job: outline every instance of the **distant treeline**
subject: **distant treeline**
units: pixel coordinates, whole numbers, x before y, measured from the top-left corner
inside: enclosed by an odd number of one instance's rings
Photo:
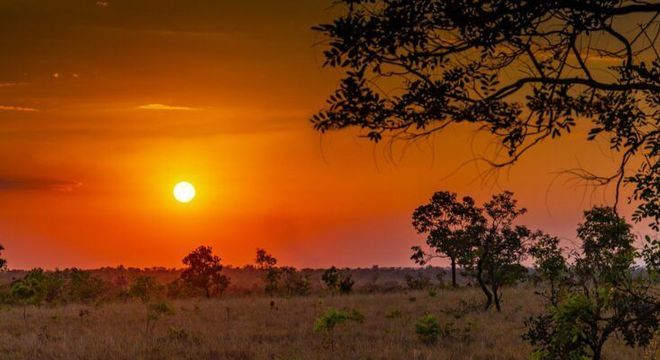
[[[204,296],[202,290],[186,286],[181,279],[182,269],[160,267],[140,268],[119,266],[117,267],[103,267],[98,269],[82,270],[74,268],[61,270],[43,271],[44,276],[55,278],[53,286],[58,288],[49,300],[60,302],[121,299],[127,298],[132,283],[137,279],[145,276],[153,278],[156,284],[162,286],[166,296],[172,298],[180,298]],[[448,285],[447,269],[441,267],[429,266],[422,268],[394,267],[374,267],[368,268],[339,269],[339,271],[350,276],[354,282],[353,291],[366,293],[373,292],[394,292],[412,289],[438,288]],[[251,265],[240,267],[225,266],[221,272],[229,279],[229,284],[222,294],[228,296],[248,296],[264,294],[266,285],[264,279],[266,271]],[[317,294],[330,291],[322,278],[327,269],[313,269],[305,268],[296,271],[308,281],[310,294]],[[0,299],[8,300],[12,283],[23,278],[32,271],[24,270],[11,270],[0,273]],[[466,280],[461,277],[461,282],[467,284]]]

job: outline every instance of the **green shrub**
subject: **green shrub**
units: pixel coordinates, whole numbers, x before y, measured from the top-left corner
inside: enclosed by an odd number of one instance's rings
[[[431,314],[427,314],[418,320],[415,326],[415,331],[418,337],[424,344],[429,345],[435,344],[438,340],[440,336],[441,332],[441,328],[439,323],[437,319]]]

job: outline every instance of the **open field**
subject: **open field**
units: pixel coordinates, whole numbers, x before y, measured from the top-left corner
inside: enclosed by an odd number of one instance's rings
[[[503,313],[479,311],[480,294],[477,289],[467,288],[458,290],[439,290],[435,296],[423,291],[391,294],[362,294],[328,297],[315,296],[290,298],[240,297],[207,300],[203,299],[177,300],[172,302],[175,313],[157,320],[152,336],[145,336],[145,307],[137,302],[118,302],[89,307],[74,304],[52,307],[28,308],[26,320],[21,307],[4,308],[0,313],[0,359],[283,359],[530,359],[531,347],[519,337],[524,332],[524,318],[540,309],[539,299],[530,288],[506,289]],[[348,322],[337,327],[334,336],[334,351],[327,335],[314,332],[314,322],[319,314],[330,308],[356,309],[366,317],[363,323]],[[443,326],[453,322],[454,331],[435,345],[426,346],[419,341],[415,333],[415,321],[427,312],[437,317]],[[653,359],[652,351],[626,348],[617,338],[606,346],[605,359]]]

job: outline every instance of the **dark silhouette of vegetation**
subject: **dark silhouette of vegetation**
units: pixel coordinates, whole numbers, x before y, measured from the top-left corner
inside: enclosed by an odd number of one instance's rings
[[[256,258],[255,262],[257,266],[257,268],[264,272],[265,292],[270,295],[274,294],[277,290],[280,277],[280,273],[276,267],[277,263],[277,259],[271,255],[267,253],[264,249],[257,249]]]
[[[181,279],[195,287],[203,289],[207,298],[209,298],[214,295],[218,295],[222,294],[229,284],[229,279],[221,273],[223,268],[220,257],[214,255],[210,246],[200,246],[184,258],[183,263],[188,267],[181,273]]]
[[[580,359],[586,357],[597,360],[602,359],[604,343],[613,336],[621,336],[629,346],[645,346],[650,343],[659,326],[660,304],[654,291],[652,278],[645,275],[635,264],[635,258],[640,257],[647,261],[646,266],[652,273],[658,264],[648,261],[659,253],[652,242],[641,252],[635,249],[631,226],[610,207],[597,207],[586,212],[584,221],[577,229],[578,238],[582,241],[581,250],[570,269],[570,276],[566,276],[567,271],[566,262],[560,259],[562,253],[557,250],[555,238],[541,238],[546,244],[537,247],[532,253],[536,261],[537,270],[545,277],[554,282],[555,289],[551,294],[547,313],[530,318],[527,323],[528,331],[525,336],[536,348],[535,359]]]
[[[352,292],[353,287],[354,283],[350,274],[345,274],[339,271],[336,267],[332,266],[323,273],[321,278],[327,289],[332,293],[348,294]]]
[[[469,197],[465,197],[462,202],[456,201],[456,195],[446,192],[440,192],[435,194],[430,205],[420,207],[415,212],[414,223],[419,230],[430,233],[426,243],[436,253],[428,255],[419,247],[413,247],[414,253],[412,257],[417,263],[424,263],[438,254],[449,254],[456,258],[455,262],[464,267],[466,275],[475,278],[486,298],[485,309],[489,309],[494,303],[497,310],[501,312],[501,290],[503,286],[513,283],[525,276],[526,270],[520,263],[526,255],[525,243],[531,236],[531,232],[526,227],[514,224],[515,220],[527,211],[523,208],[519,208],[511,192],[506,192],[496,195],[481,208],[476,206],[474,201]]]
[[[280,294],[286,296],[305,296],[311,294],[311,285],[308,277],[292,267],[277,267],[277,259],[268,253],[263,249],[257,249],[255,262],[258,269],[264,273],[264,289],[267,295],[271,295]]]
[[[511,165],[539,143],[569,134],[580,123],[589,128],[587,140],[604,139],[620,156],[616,169],[606,175],[598,175],[581,168],[566,171],[594,185],[615,184],[617,201],[621,185],[628,182],[632,187],[631,200],[637,200],[639,205],[633,217],[636,222],[647,218],[657,231],[660,219],[660,58],[656,44],[660,31],[656,24],[660,4],[633,0],[549,1],[490,0],[484,1],[448,0],[413,1],[407,0],[340,0],[346,11],[331,22],[313,27],[327,39],[324,65],[341,69],[345,75],[336,91],[329,98],[327,107],[312,118],[315,129],[322,132],[347,128],[359,128],[371,141],[380,141],[387,133],[393,141],[423,138],[456,124],[465,123],[492,134],[505,150],[479,158],[497,169]],[[608,67],[603,66],[601,59],[608,59]]]
[[[474,204],[474,200],[469,197],[464,197],[461,202],[457,200],[457,194],[444,191],[434,193],[430,202],[417,208],[413,214],[413,225],[418,233],[427,233],[426,244],[435,251],[426,254],[421,247],[416,246],[412,248],[413,252],[412,259],[420,265],[424,265],[434,258],[445,257],[450,259],[451,269],[452,287],[458,287],[456,280],[456,270],[459,257],[464,256],[468,248],[469,239],[465,238],[470,235],[468,230],[477,220],[479,213]]]
[[[3,247],[4,246],[0,244],[0,271],[6,270],[7,268],[7,263],[6,259],[2,258],[2,252],[6,249]]]

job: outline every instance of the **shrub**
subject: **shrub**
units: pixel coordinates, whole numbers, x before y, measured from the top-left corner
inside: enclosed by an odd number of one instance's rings
[[[415,331],[420,341],[427,345],[431,345],[435,344],[438,340],[440,336],[441,332],[441,328],[439,323],[437,319],[431,314],[427,314],[418,320],[415,325]]]
[[[314,326],[314,331],[326,334],[327,339],[329,342],[331,350],[334,351],[335,343],[334,333],[335,327],[348,321],[352,321],[360,323],[364,322],[364,315],[354,309],[350,311],[330,309],[316,319]]]

